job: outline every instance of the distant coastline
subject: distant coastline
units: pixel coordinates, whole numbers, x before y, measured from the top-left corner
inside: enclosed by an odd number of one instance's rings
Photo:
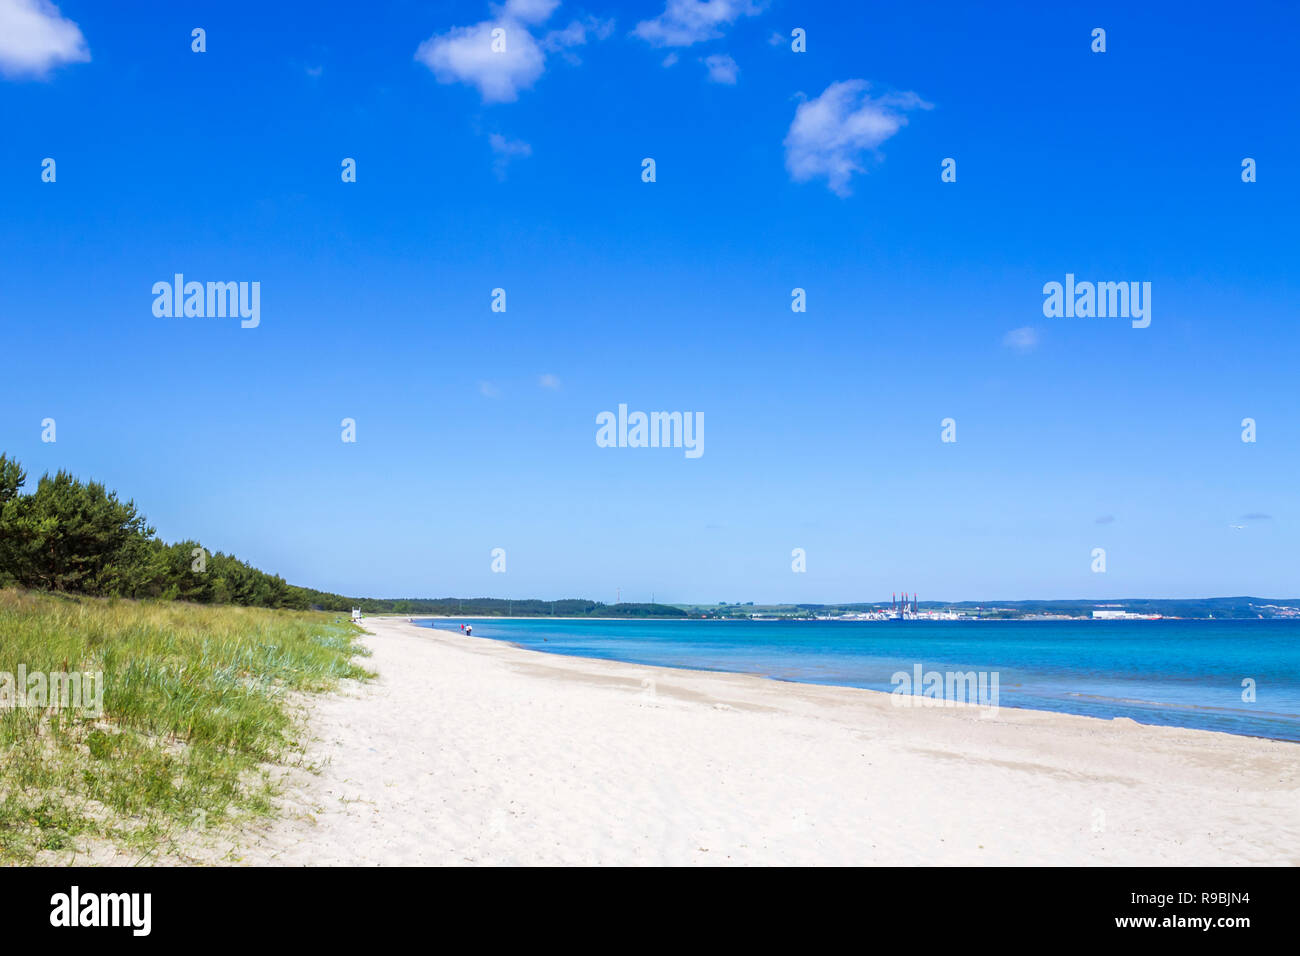
[[[451,619],[534,618],[609,620],[652,619],[883,621],[1066,620],[1300,620],[1300,598],[1281,599],[1243,596],[1194,599],[1137,599],[921,602],[908,600],[905,612],[901,601],[858,602],[838,604],[758,604],[754,602],[706,604],[628,603],[607,604],[581,599],[560,600],[477,598],[353,598],[351,604],[371,616],[428,616]],[[339,610],[325,605],[322,610]]]

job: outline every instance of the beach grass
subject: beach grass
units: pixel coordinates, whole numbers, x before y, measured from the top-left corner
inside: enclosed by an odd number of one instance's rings
[[[337,614],[78,597],[0,589],[0,675],[9,675],[11,690],[21,667],[27,674],[102,673],[102,707],[15,706],[0,699],[0,863],[72,862],[90,845],[109,846],[149,863],[198,833],[271,813],[280,772],[301,758],[301,721],[292,695],[328,690],[343,678],[364,679],[372,676],[352,659],[365,652],[356,641],[361,631]]]

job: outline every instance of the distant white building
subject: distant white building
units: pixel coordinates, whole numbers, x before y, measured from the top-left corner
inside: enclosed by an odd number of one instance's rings
[[[1108,609],[1092,610],[1092,619],[1145,620],[1152,620],[1161,619],[1162,615],[1156,614],[1142,614],[1132,613],[1124,610]]]

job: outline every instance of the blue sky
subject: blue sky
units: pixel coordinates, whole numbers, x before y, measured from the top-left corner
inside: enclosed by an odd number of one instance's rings
[[[194,537],[298,583],[351,594],[578,597],[701,601],[873,601],[905,588],[929,599],[1297,595],[1299,433],[1297,240],[1296,7],[1279,1],[1214,10],[1181,4],[938,4],[922,18],[910,3],[510,3],[378,3],[331,13],[320,5],[0,2],[0,183],[5,373],[0,379],[0,445],[36,475],[62,466],[133,496],[165,539]],[[1151,327],[1135,330],[1125,318],[1045,318],[1042,286],[1065,278],[1152,283]],[[259,281],[261,321],[155,317],[151,285],[178,272],[198,281]],[[706,451],[597,447],[595,416],[618,407],[703,413]],[[482,49],[496,26],[507,31],[504,55]],[[957,442],[940,442],[941,419],[956,419]],[[342,158],[357,160],[357,182],[341,182]],[[341,442],[341,419],[356,419],[357,442]],[[507,572],[491,572],[491,549],[506,549]],[[1257,160],[1258,182],[1241,182],[1244,157]],[[807,312],[790,311],[794,287],[807,290]],[[506,289],[507,312],[490,311],[492,289]],[[57,442],[41,442],[43,418],[56,419]],[[946,157],[957,160],[957,182],[939,180]],[[1245,417],[1257,420],[1258,441],[1240,440]],[[791,572],[794,547],[806,550],[807,572]],[[41,182],[43,158],[56,159],[56,182]],[[206,30],[206,53],[191,51],[193,28]],[[791,51],[793,29],[806,30],[807,52]],[[1095,27],[1106,29],[1106,52],[1091,52]],[[1106,573],[1090,570],[1096,547],[1106,549]],[[643,158],[656,160],[656,182],[642,182]]]

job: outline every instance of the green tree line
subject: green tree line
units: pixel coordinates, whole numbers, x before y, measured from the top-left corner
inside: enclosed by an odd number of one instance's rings
[[[183,600],[198,603],[305,609],[312,604],[306,592],[231,555],[209,551],[194,539],[168,544],[158,538],[132,500],[125,501],[98,482],[82,482],[66,471],[44,475],[31,493],[23,493],[27,477],[19,462],[0,454],[0,585],[92,595]]]
[[[197,540],[168,543],[160,540],[131,500],[124,501],[97,482],[82,482],[66,471],[44,475],[31,493],[23,493],[28,479],[19,462],[0,453],[0,587],[16,585],[23,588],[93,595],[190,601],[205,604],[229,604],[258,607],[342,611],[358,606],[368,613],[457,615],[684,617],[682,609],[659,604],[605,604],[583,599],[552,601],[479,598],[401,599],[357,598],[290,585],[282,577],[259,570],[231,555],[209,551]]]

